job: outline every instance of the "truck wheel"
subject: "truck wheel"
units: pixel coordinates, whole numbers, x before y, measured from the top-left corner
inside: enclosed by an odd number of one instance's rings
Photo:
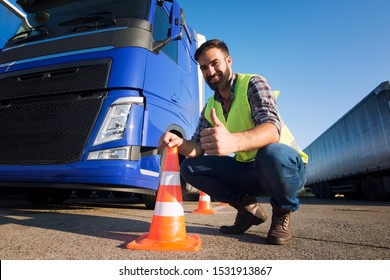
[[[154,210],[156,202],[156,196],[154,195],[142,194],[141,198],[147,209],[152,210]]]
[[[381,186],[381,182],[380,178],[378,178],[371,176],[369,176],[365,178],[362,185],[362,194],[364,198],[369,200],[372,201],[380,200],[381,197],[380,192]]]

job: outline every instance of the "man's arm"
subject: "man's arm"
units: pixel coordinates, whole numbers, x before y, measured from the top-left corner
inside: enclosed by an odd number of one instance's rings
[[[170,132],[165,132],[160,138],[159,142],[159,146],[160,148],[171,147],[178,147],[178,152],[183,155],[187,157],[197,157],[203,155],[204,153],[203,149],[199,146],[199,144],[194,141],[192,141],[186,140]]]
[[[236,133],[230,133],[217,117],[214,109],[212,109],[210,116],[216,126],[202,130],[201,135],[201,148],[209,155],[228,155],[235,152],[242,151],[249,151],[259,149],[269,144],[274,143],[279,141],[279,129],[272,123],[264,123],[257,126],[252,129]]]

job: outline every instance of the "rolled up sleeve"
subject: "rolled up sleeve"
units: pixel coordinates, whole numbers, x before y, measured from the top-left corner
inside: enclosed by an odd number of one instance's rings
[[[253,76],[249,82],[248,89],[248,99],[251,107],[252,115],[253,122],[255,126],[265,123],[270,123],[274,124],[277,128],[280,134],[281,127],[281,123],[278,112],[276,104],[276,100],[275,95],[271,87],[268,82],[264,77],[258,76]]]

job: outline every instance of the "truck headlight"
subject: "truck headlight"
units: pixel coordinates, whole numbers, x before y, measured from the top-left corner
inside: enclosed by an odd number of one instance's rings
[[[143,104],[143,97],[124,97],[126,98],[121,98],[112,103],[104,120],[102,124],[98,134],[94,142],[94,146],[111,141],[123,139],[129,114],[132,104]]]
[[[90,152],[88,156],[88,160],[128,160],[129,158],[129,148],[127,147],[119,147],[121,148],[116,148],[91,152]]]

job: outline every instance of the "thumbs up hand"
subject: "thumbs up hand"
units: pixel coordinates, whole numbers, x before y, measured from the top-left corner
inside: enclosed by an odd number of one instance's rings
[[[214,108],[212,108],[210,112],[210,117],[214,124],[214,127],[219,127],[224,126],[222,122],[219,119]]]
[[[219,119],[216,113],[214,107],[210,113],[210,117],[214,124],[214,127],[210,128],[203,129],[200,134],[201,136],[200,140],[202,149],[204,150],[206,154],[211,155],[225,156],[237,151],[236,148],[236,142],[234,134],[230,133],[224,125]]]

